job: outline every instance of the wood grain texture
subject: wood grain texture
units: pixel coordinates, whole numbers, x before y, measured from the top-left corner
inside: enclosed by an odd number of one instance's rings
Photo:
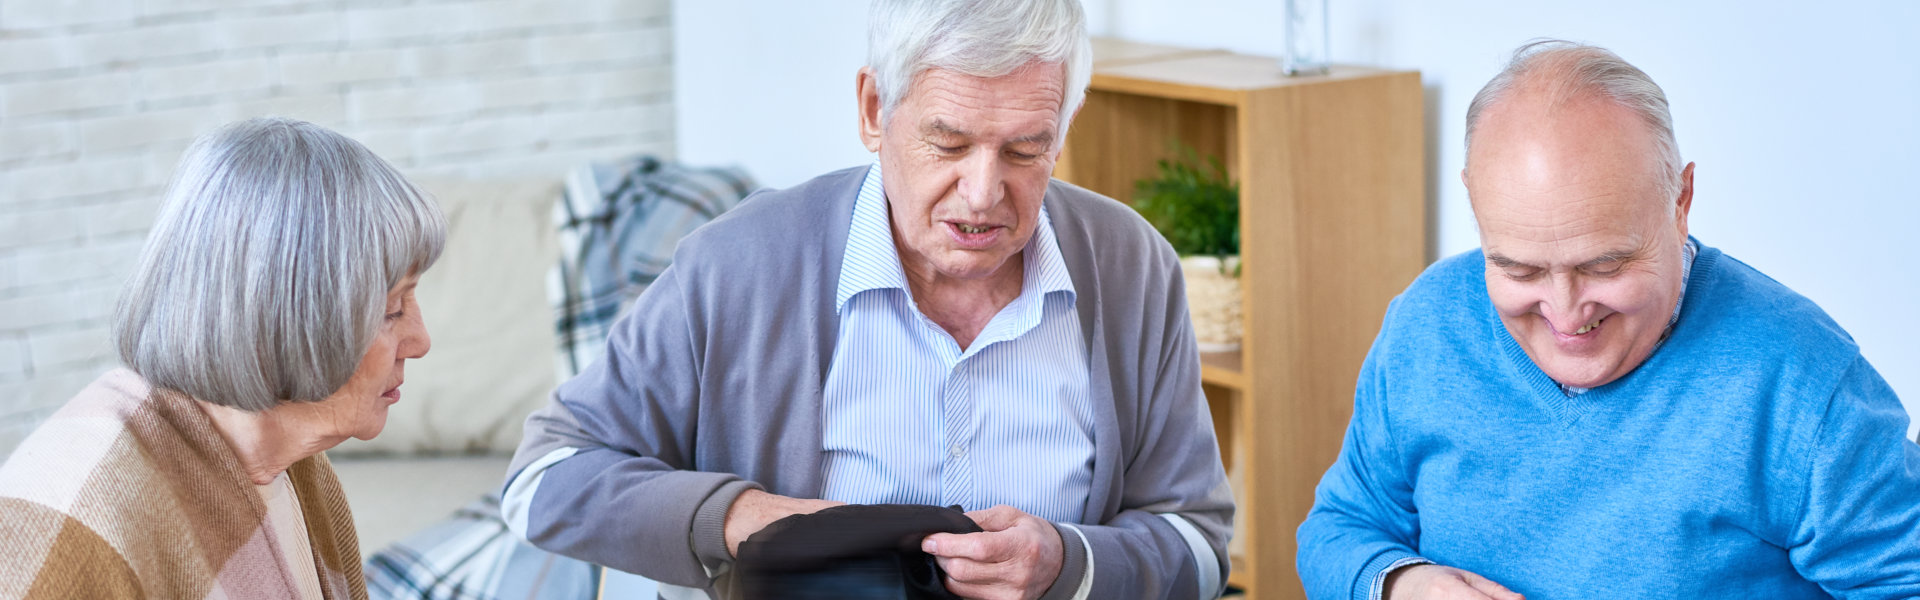
[[[1202,373],[1224,462],[1234,463],[1237,506],[1233,581],[1259,600],[1304,598],[1295,569],[1295,530],[1313,504],[1313,489],[1338,452],[1350,414],[1355,377],[1391,300],[1426,266],[1424,131],[1419,73],[1337,65],[1329,76],[1285,77],[1273,58],[1214,52],[1191,53],[1121,46],[1137,54],[1097,66],[1087,103],[1074,123],[1056,175],[1122,201],[1132,197],[1133,181],[1155,175],[1154,162],[1171,154],[1167,139],[1177,139],[1224,161],[1240,184],[1245,335],[1239,355],[1203,355]]]

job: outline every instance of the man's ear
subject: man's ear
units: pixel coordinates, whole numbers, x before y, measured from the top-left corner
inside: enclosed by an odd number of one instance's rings
[[[1675,215],[1680,237],[1684,240],[1688,234],[1688,217],[1690,210],[1694,187],[1694,179],[1695,163],[1689,162],[1684,168],[1681,174],[1681,189],[1676,201]]]
[[[859,114],[859,132],[863,145],[871,152],[879,152],[883,130],[881,122],[881,103],[872,67],[862,67],[858,72],[856,78],[856,89]]]

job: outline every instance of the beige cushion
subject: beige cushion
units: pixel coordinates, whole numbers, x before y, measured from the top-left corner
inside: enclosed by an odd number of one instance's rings
[[[524,416],[544,404],[555,383],[553,317],[546,298],[545,279],[559,252],[551,214],[560,192],[560,180],[467,180],[422,178],[414,181],[439,201],[448,223],[446,246],[438,262],[421,277],[416,297],[433,346],[423,359],[407,361],[401,402],[391,407],[384,431],[372,441],[349,440],[333,453],[511,453],[519,443]]]

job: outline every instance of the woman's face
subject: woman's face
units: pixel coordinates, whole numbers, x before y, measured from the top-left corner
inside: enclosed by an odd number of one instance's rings
[[[415,274],[405,278],[388,293],[383,323],[364,357],[347,383],[319,404],[325,407],[336,433],[364,440],[373,439],[384,427],[389,407],[399,401],[405,360],[423,357],[430,349],[430,340],[413,293],[419,277]]]

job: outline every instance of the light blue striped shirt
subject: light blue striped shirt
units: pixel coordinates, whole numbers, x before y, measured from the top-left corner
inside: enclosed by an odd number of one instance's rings
[[[868,172],[856,202],[836,296],[839,332],[823,393],[824,498],[853,503],[903,503],[962,507],[973,511],[1004,503],[1051,522],[1079,522],[1091,486],[1094,447],[1087,349],[1074,303],[1075,291],[1044,207],[1035,232],[1022,254],[1024,274],[1020,295],[996,314],[964,352],[949,334],[920,312],[907,285],[891,229],[877,162]]]

